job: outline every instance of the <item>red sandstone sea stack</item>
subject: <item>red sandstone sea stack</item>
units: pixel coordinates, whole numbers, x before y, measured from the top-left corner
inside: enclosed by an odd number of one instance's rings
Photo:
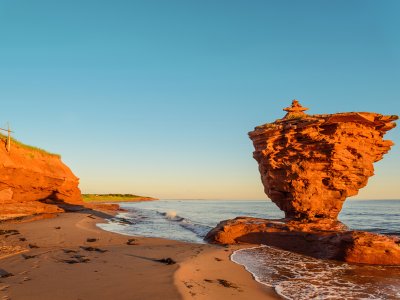
[[[307,109],[294,100],[291,106],[284,109],[287,113],[284,118],[257,127],[249,134],[255,149],[253,156],[258,163],[264,190],[267,195],[285,214],[286,220],[266,220],[242,217],[221,222],[218,226],[209,232],[205,239],[211,242],[226,244],[243,243],[266,244],[320,258],[334,259],[357,263],[400,265],[400,239],[396,237],[389,237],[358,231],[347,231],[345,225],[336,220],[346,198],[356,195],[374,173],[373,163],[379,161],[390,149],[393,143],[383,139],[385,133],[397,125],[393,122],[399,118],[394,115],[387,116],[375,113],[355,112],[318,115],[306,115]]]
[[[373,163],[381,160],[393,144],[390,140],[382,140],[385,133],[397,125],[392,121],[399,119],[395,115],[387,116],[375,113],[358,112],[342,113],[327,115],[307,115],[303,112],[307,109],[294,100],[292,106],[284,109],[287,113],[283,119],[256,127],[249,135],[255,147],[253,155],[258,164],[265,192],[272,201],[289,217],[302,219],[307,218],[331,218],[336,219],[346,198],[356,195],[359,189],[366,186],[369,177],[374,174]]]

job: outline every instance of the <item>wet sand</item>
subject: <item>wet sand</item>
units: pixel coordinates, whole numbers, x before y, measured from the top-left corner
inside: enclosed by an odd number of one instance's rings
[[[194,244],[162,239],[126,236],[101,230],[95,225],[111,215],[91,210],[86,210],[78,212],[61,214],[55,218],[45,219],[23,223],[0,223],[0,260],[0,299],[60,300],[125,299],[280,299],[273,290],[256,282],[244,268],[230,261],[229,256],[237,247],[225,247],[203,244]]]

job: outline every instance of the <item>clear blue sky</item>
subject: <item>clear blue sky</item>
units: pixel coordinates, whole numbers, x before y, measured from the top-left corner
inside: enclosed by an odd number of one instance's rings
[[[64,161],[81,180],[81,191],[98,193],[115,192],[144,194],[164,198],[222,198],[265,199],[256,163],[252,157],[253,146],[246,133],[258,125],[283,117],[282,108],[288,106],[294,97],[310,109],[309,113],[331,113],[349,111],[371,111],[387,114],[400,114],[400,18],[400,1],[322,1],[243,1],[145,0],[141,1],[65,0],[0,0],[0,126],[10,121],[18,139],[61,154]],[[400,198],[399,179],[400,129],[395,129],[386,137],[398,144],[376,167],[376,176],[371,179],[368,187],[361,191],[359,198]]]

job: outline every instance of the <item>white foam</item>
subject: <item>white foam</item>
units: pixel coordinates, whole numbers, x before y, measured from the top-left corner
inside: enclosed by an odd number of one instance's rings
[[[231,260],[244,266],[253,276],[257,281],[263,284],[274,288],[277,293],[284,298],[290,300],[327,299],[366,299],[370,300],[383,299],[398,299],[398,295],[400,287],[400,268],[349,265],[349,264],[325,260],[321,260],[266,246],[256,247],[238,250],[231,255]]]

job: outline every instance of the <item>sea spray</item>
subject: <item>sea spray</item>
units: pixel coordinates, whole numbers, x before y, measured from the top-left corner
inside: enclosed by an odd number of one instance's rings
[[[167,219],[175,219],[177,216],[177,212],[173,210],[170,210],[166,212],[165,215]]]

